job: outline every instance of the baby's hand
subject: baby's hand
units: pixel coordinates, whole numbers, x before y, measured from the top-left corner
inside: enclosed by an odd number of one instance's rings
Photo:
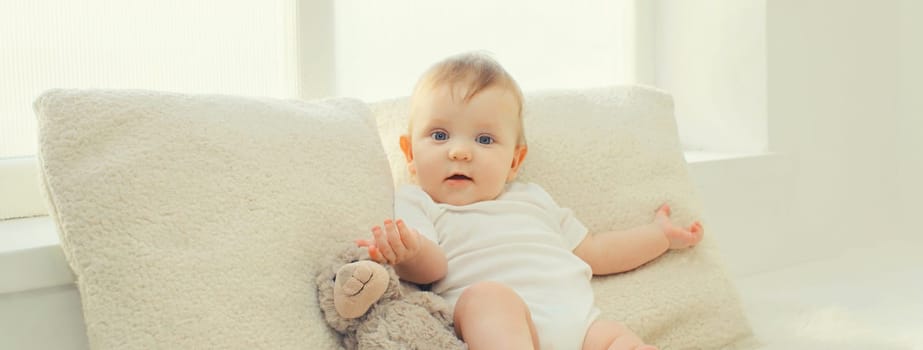
[[[686,228],[676,226],[670,221],[671,210],[668,204],[664,204],[657,210],[655,218],[655,223],[661,230],[670,243],[670,249],[678,249],[687,248],[695,245],[702,240],[704,232],[702,224],[698,221],[695,222],[690,226]]]
[[[373,238],[370,240],[365,240],[361,239],[356,241],[357,245],[361,247],[367,247],[371,259],[379,263],[396,265],[414,258],[419,253],[420,247],[420,240],[419,233],[414,229],[408,228],[402,220],[393,221],[389,219],[384,221],[384,230],[379,226],[372,227]]]

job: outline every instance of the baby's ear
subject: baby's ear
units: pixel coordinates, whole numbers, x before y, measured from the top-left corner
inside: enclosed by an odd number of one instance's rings
[[[507,177],[507,182],[512,182],[516,177],[526,156],[529,148],[525,145],[518,145],[514,151],[513,158],[510,170]]]
[[[407,165],[408,171],[412,177],[416,174],[416,170],[413,164],[413,159],[412,146],[410,138],[408,135],[400,135],[400,146],[405,158]]]

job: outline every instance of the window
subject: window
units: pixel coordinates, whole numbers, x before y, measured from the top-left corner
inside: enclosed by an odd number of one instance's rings
[[[295,3],[291,0],[192,1],[170,0],[159,1],[139,0],[14,0],[0,2],[0,102],[0,200],[0,219],[36,215],[45,213],[39,190],[35,157],[37,131],[31,103],[41,92],[51,88],[135,88],[194,93],[213,93],[285,97],[297,96],[296,60],[294,35]]]
[[[370,101],[410,94],[418,76],[433,63],[452,54],[473,50],[490,52],[517,80],[524,90],[601,86],[633,81],[633,0],[596,0],[573,2],[522,0],[503,1],[481,0],[462,1],[362,0],[337,0],[334,5],[336,94],[361,98]]]
[[[652,44],[655,71],[654,85],[671,93],[674,99],[676,116],[681,142],[686,150],[739,154],[756,154],[768,151],[766,5],[765,0],[740,1],[736,0],[699,1],[657,1],[648,14],[656,22],[648,39]]]
[[[606,85],[633,82],[634,0],[593,0],[567,4],[551,0],[497,2],[486,0],[451,2],[348,0],[303,1],[299,0],[186,1],[110,0],[22,0],[0,2],[0,77],[0,160],[0,176],[18,188],[31,188],[37,171],[34,159],[22,160],[36,153],[36,126],[31,104],[42,91],[52,88],[133,88],[186,92],[312,98],[330,95],[358,97],[369,101],[408,94],[420,73],[436,60],[464,51],[479,50],[491,52],[515,76],[525,90]],[[23,208],[21,203],[42,203],[18,191],[0,203],[0,215],[8,217],[40,210]]]
[[[137,88],[195,93],[214,93],[290,97],[297,95],[294,73],[293,34],[294,14],[292,2],[284,0],[203,1],[95,0],[66,1],[58,0],[16,0],[0,2],[0,83],[0,158],[34,155],[36,151],[36,127],[31,102],[43,91],[50,88]]]
[[[350,0],[335,1],[326,5],[288,0],[264,1],[180,1],[38,0],[0,2],[0,44],[4,53],[0,61],[0,134],[0,158],[34,155],[36,151],[35,122],[30,104],[43,91],[50,88],[136,88],[201,93],[218,93],[288,97],[298,96],[299,84],[312,84],[298,69],[334,70],[331,94],[371,100],[408,94],[419,74],[436,60],[461,51],[484,50],[493,53],[517,78],[524,89],[597,86],[632,81],[632,1],[597,0],[566,4],[554,1],[489,1],[445,2]],[[315,54],[335,56],[334,64],[319,64],[309,51],[296,52],[298,47],[313,46],[296,40],[316,40],[324,35],[303,33],[305,24],[295,24],[296,6],[301,8],[301,22],[330,22],[325,13],[311,11],[332,6],[334,15],[330,44],[317,46],[334,52]]]

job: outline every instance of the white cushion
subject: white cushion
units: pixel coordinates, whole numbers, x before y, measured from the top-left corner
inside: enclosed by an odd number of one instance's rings
[[[519,180],[538,183],[554,196],[559,205],[573,209],[578,218],[594,233],[630,227],[650,222],[661,203],[670,203],[676,224],[687,225],[700,218],[702,212],[686,167],[677,134],[671,97],[660,91],[636,85],[593,89],[545,91],[526,94],[524,121],[529,149]],[[664,349],[710,349],[753,346],[752,332],[742,311],[740,302],[722,264],[713,235],[708,234],[708,222],[703,222],[707,232],[704,241],[694,249],[668,253],[653,262],[631,272],[611,276],[595,277],[593,282],[597,303],[603,311],[603,318],[623,321],[647,341]],[[371,107],[377,120],[396,184],[409,182],[404,159],[398,145],[398,136],[407,131],[408,100],[402,98],[375,103]]]
[[[392,189],[388,169],[374,124],[365,103],[347,98],[308,102],[209,95],[191,95],[138,91],[58,90],[45,93],[34,103],[40,126],[40,160],[50,206],[60,230],[64,252],[76,275],[91,347],[103,349],[332,349],[338,345],[333,332],[328,329],[317,306],[314,286],[315,264],[328,257],[331,250],[367,233],[369,225],[391,215]]]

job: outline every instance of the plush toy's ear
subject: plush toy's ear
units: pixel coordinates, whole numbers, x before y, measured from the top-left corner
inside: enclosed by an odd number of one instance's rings
[[[339,269],[342,265],[362,260],[369,260],[367,248],[359,247],[354,244],[349,244],[344,248],[336,258],[339,264],[333,268]]]

